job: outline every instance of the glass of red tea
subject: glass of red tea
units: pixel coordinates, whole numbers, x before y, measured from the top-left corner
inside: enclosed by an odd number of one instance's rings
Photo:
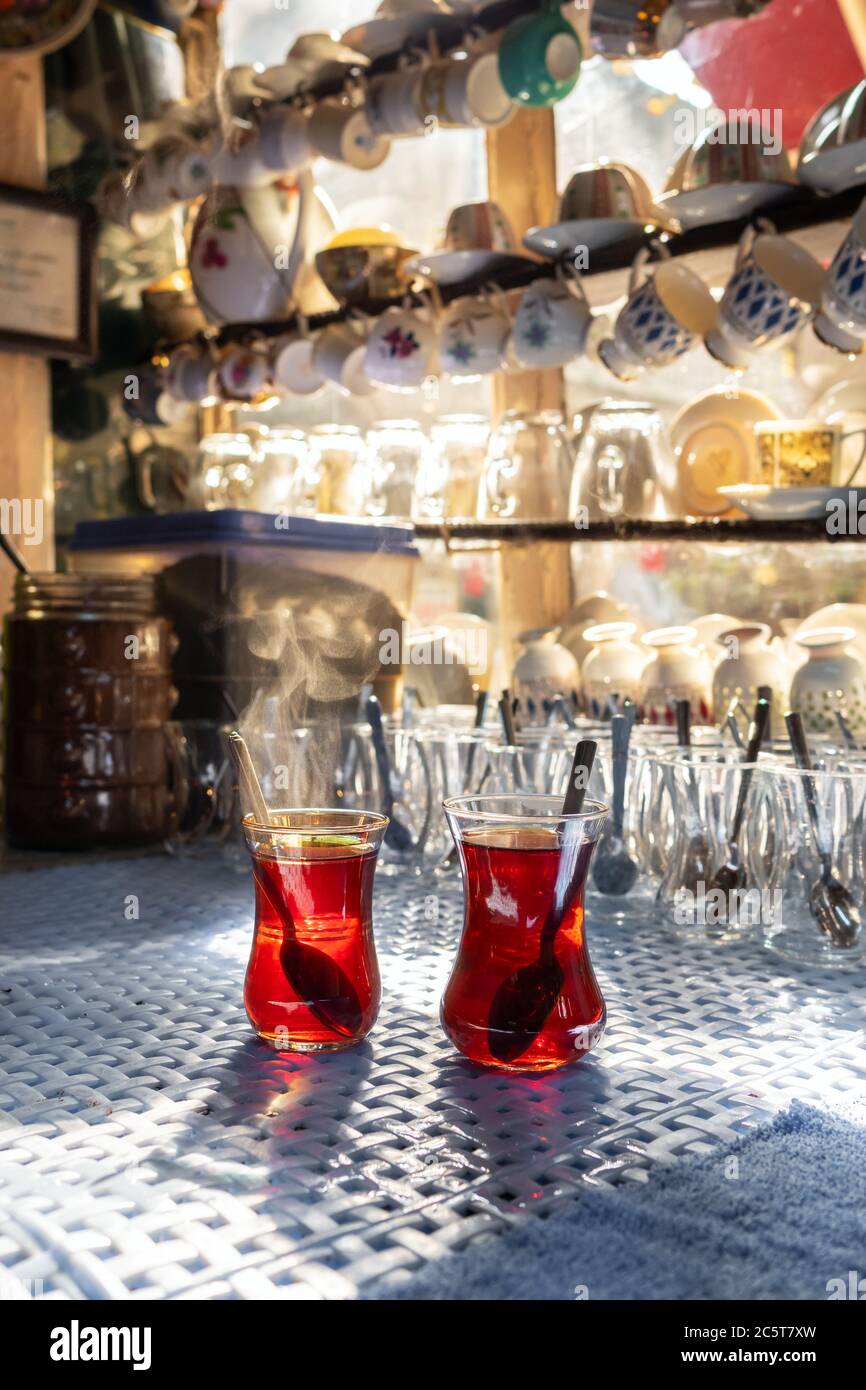
[[[249,814],[244,819],[244,832],[252,859],[255,890],[255,926],[243,997],[247,1014],[258,1035],[276,1047],[299,1051],[338,1050],[363,1040],[375,1022],[380,1004],[380,980],[372,926],[372,889],[377,857],[388,820],[383,814],[345,809],[272,810],[266,826]]]
[[[460,857],[464,891],[464,923],[458,951],[441,1005],[442,1027],[455,1046],[474,1062],[507,1070],[544,1072],[582,1058],[598,1041],[605,1027],[606,1006],[592,967],[585,938],[584,891],[591,856],[606,821],[607,809],[601,802],[585,800],[579,813],[566,815],[559,797],[518,794],[458,797],[444,801],[444,810]]]

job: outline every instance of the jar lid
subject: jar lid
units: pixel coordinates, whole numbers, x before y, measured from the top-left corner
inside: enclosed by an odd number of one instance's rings
[[[132,576],[112,573],[45,573],[17,575],[14,588],[13,617],[46,617],[61,615],[81,620],[115,616],[146,617],[156,613],[155,577],[151,575]]]

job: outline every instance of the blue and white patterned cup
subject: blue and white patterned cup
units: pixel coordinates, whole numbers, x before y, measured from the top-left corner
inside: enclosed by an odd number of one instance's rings
[[[863,201],[854,218],[848,235],[836,253],[826,273],[821,299],[821,310],[813,324],[815,334],[822,342],[847,354],[860,354],[866,342],[866,200]]]
[[[599,357],[613,374],[623,381],[633,379],[648,367],[665,367],[691,348],[702,335],[709,331],[715,320],[715,305],[709,290],[695,273],[671,258],[663,246],[658,246],[663,258],[656,268],[653,276],[641,282],[641,275],[650,254],[646,248],[639,252],[632,266],[627,300],[616,320],[613,337],[604,339],[599,347]]]
[[[777,349],[811,318],[820,300],[823,272],[816,259],[795,243],[777,234],[772,224],[762,220],[756,229],[750,225],[742,235],[738,248],[734,273],[719,304],[717,325],[705,337],[705,345],[712,356],[731,368],[746,368],[757,351]]]

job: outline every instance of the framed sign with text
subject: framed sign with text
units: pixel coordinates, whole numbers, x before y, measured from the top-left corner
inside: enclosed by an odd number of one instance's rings
[[[95,260],[98,219],[91,205],[67,204],[46,193],[0,184],[0,348],[27,354],[85,360],[94,359],[97,349],[97,307],[95,291]]]

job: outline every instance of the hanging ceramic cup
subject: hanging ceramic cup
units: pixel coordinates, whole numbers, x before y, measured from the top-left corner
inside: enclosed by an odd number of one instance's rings
[[[408,302],[401,307],[393,306],[378,318],[367,341],[364,365],[367,378],[377,386],[401,392],[418,391],[434,370],[436,334],[431,307],[413,308]]]
[[[549,107],[564,99],[574,88],[579,74],[582,55],[580,40],[574,27],[561,15],[558,3],[552,3],[540,13],[526,15],[517,19],[505,30],[499,52],[499,74],[505,91],[515,102],[532,107]]]
[[[182,344],[170,352],[164,378],[165,389],[175,399],[197,403],[214,394],[214,361],[206,348],[198,348],[191,344]]]
[[[244,347],[232,347],[223,355],[216,372],[223,399],[238,401],[250,401],[257,397],[271,385],[270,365],[267,357],[263,351]]]
[[[823,343],[847,354],[860,354],[866,341],[866,200],[863,200],[853,220],[849,233],[835,255],[826,273],[822,289],[820,311],[813,324],[815,334]]]
[[[300,396],[315,396],[325,388],[326,378],[315,365],[313,360],[315,343],[308,330],[305,319],[300,319],[298,329],[276,339],[271,350],[271,374],[276,385],[289,393]]]
[[[316,153],[332,161],[348,165],[356,169],[369,171],[378,167],[385,161],[391,147],[388,139],[373,131],[364,108],[356,108],[344,103],[326,101],[318,104],[310,117],[308,128],[310,144]]]
[[[317,336],[312,358],[312,368],[349,395],[368,395],[374,388],[365,371],[365,361],[367,342],[365,335],[355,323],[346,321],[332,324],[322,330]]]
[[[741,368],[748,366],[755,352],[779,347],[803,326],[820,300],[824,272],[814,257],[793,242],[777,234],[772,224],[762,219],[759,223],[760,232],[750,225],[743,234],[738,247],[734,273],[718,306],[717,324],[704,336],[705,346],[711,355],[728,367]]]
[[[441,125],[447,127],[496,127],[505,124],[514,112],[514,105],[502,82],[496,53],[467,54],[429,65],[423,73],[418,90],[418,102],[425,121],[432,117]]]
[[[649,278],[643,279],[651,252],[644,247],[635,258],[630,274],[627,299],[616,320],[613,337],[604,339],[599,348],[599,357],[613,374],[622,380],[632,380],[648,367],[662,367],[668,365],[694,345],[698,338],[711,331],[716,322],[716,306],[708,288],[696,274],[680,262],[673,259],[662,244],[656,248],[662,258]]]
[[[511,329],[511,322],[503,296],[488,292],[460,299],[451,305],[442,322],[439,341],[439,360],[443,372],[458,380],[472,380],[498,371],[504,367]]]
[[[524,293],[517,308],[512,335],[511,346],[517,365],[527,369],[541,369],[565,366],[586,351],[593,316],[578,276],[561,274],[557,278],[536,280]]]

